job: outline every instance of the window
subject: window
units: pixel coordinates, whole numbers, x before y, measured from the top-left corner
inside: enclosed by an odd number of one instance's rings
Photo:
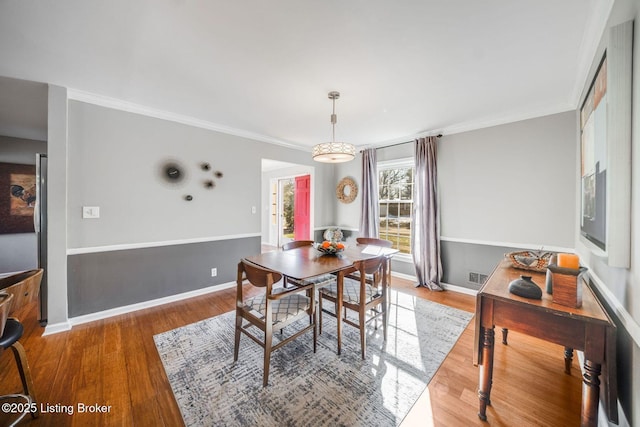
[[[398,249],[402,253],[411,254],[411,232],[413,201],[414,169],[412,158],[400,161],[378,163],[379,191],[379,211],[380,238],[389,240],[393,243],[393,247]]]

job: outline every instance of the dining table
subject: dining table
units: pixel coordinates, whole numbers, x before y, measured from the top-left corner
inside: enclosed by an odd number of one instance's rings
[[[393,255],[399,252],[398,249],[381,247],[372,245],[357,244],[346,246],[344,250],[335,254],[326,254],[320,251],[313,246],[305,246],[285,251],[278,250],[247,257],[246,260],[264,268],[276,271],[287,277],[299,280],[311,279],[317,276],[334,273],[336,274],[338,298],[336,304],[336,313],[338,345],[338,354],[341,353],[342,316],[338,314],[342,312],[343,304],[343,284],[344,276],[355,270],[354,264],[357,262],[382,256],[388,261],[383,264],[382,280],[385,286],[389,285],[387,272],[390,267],[390,260]]]

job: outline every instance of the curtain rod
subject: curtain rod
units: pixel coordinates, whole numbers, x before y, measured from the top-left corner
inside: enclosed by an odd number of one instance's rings
[[[414,141],[405,141],[407,142],[402,142],[384,146],[376,147],[375,146],[376,151],[378,149],[388,148],[413,142]],[[440,138],[444,135],[442,134],[437,134],[436,137],[438,138]],[[362,149],[361,152],[363,151]]]

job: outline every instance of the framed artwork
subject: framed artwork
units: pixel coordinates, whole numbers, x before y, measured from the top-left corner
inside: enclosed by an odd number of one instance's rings
[[[607,61],[605,55],[601,61],[580,112],[581,146],[581,218],[580,229],[583,236],[602,250],[606,250],[607,234],[607,129]]]
[[[580,109],[580,135],[581,157],[580,174],[581,206],[580,229],[581,239],[588,249],[610,267],[629,268],[631,255],[631,181],[632,75],[633,20],[608,28],[606,50],[602,55],[593,78],[585,93],[584,101]]]
[[[35,165],[28,165],[5,163],[0,163],[0,234],[25,233],[34,232],[34,224],[33,217],[35,209],[36,197],[36,176]]]

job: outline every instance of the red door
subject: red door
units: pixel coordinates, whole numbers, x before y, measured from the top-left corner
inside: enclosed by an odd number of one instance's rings
[[[295,177],[294,208],[294,240],[307,240],[311,238],[310,231],[310,175],[306,175],[304,176]]]

